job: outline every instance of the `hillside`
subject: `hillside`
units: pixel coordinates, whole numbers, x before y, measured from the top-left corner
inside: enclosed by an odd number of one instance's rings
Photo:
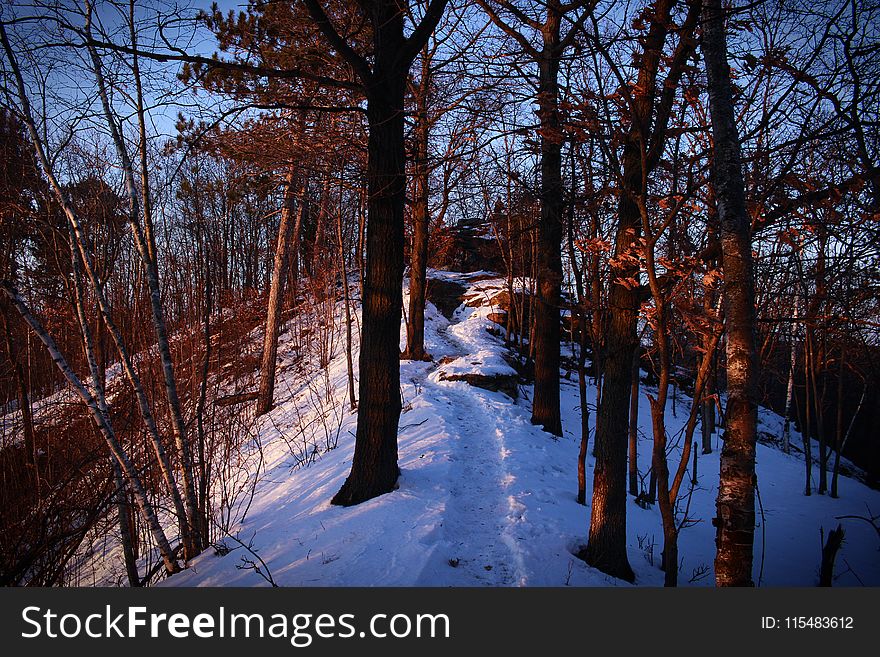
[[[576,377],[563,381],[564,436],[557,440],[530,425],[529,387],[519,385],[516,399],[485,387],[507,389],[516,376],[502,339],[490,333],[491,298],[502,289],[502,279],[434,271],[433,279],[465,285],[467,299],[448,319],[429,303],[426,322],[426,344],[434,362],[401,362],[401,387],[404,403],[399,434],[401,477],[397,491],[351,508],[332,507],[328,502],[350,470],[355,420],[346,403],[346,365],[340,342],[326,372],[314,370],[311,380],[294,367],[287,334],[282,335],[277,406],[258,426],[262,465],[246,519],[182,573],[162,583],[167,586],[310,586],[360,585],[367,586],[602,586],[624,584],[588,567],[573,555],[586,539],[589,509],[576,503],[576,464],[580,421]],[[865,521],[834,519],[844,515],[865,515],[880,508],[880,493],[847,476],[840,480],[840,498],[802,496],[803,460],[767,444],[758,444],[757,464],[760,500],[755,542],[755,581],[764,586],[811,586],[816,583],[820,553],[820,533],[843,523],[847,537],[837,560],[835,585],[880,585],[877,532]],[[714,530],[711,525],[718,479],[718,436],[713,454],[698,456],[698,483],[684,497],[681,511],[690,520],[680,536],[681,585],[713,585]],[[639,507],[631,497],[627,507],[629,554],[638,585],[661,586],[664,578],[659,568],[662,533],[658,509]],[[650,420],[646,403],[640,405],[640,472],[646,473],[650,462]],[[679,394],[677,418],[670,408],[666,420],[674,444],[690,401]],[[770,437],[781,434],[781,417],[761,409],[759,430]],[[330,399],[315,403],[318,389],[330,392]],[[589,456],[587,490],[591,491],[592,460]],[[449,378],[466,377],[487,387]],[[587,398],[596,399],[592,386]]]

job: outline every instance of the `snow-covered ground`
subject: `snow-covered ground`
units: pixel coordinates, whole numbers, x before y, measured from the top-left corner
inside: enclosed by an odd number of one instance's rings
[[[261,421],[260,435],[265,465],[246,519],[222,542],[230,551],[209,549],[184,572],[161,583],[170,586],[244,586],[277,585],[582,586],[628,585],[588,567],[573,555],[586,540],[590,509],[576,503],[576,466],[580,421],[576,376],[562,383],[564,436],[557,440],[530,424],[530,387],[520,386],[518,398],[446,379],[452,373],[513,374],[502,340],[489,332],[491,305],[459,306],[450,322],[430,303],[426,311],[426,346],[434,362],[401,362],[401,381],[404,404],[399,433],[401,477],[397,491],[348,509],[328,504],[348,474],[353,451],[355,419],[346,402],[346,367],[341,340],[328,369],[330,398],[325,397],[324,373],[315,373],[312,381],[284,361],[291,355],[282,335],[278,406]],[[834,519],[843,515],[866,515],[880,511],[880,494],[853,479],[841,477],[839,498],[802,495],[804,468],[802,459],[761,443],[757,455],[761,508],[755,535],[755,581],[768,586],[812,586],[816,583],[821,547],[819,535],[843,523],[847,537],[836,562],[837,585],[880,585],[880,542],[874,529],[863,521]],[[680,585],[713,585],[714,529],[711,525],[718,482],[718,448],[710,455],[698,455],[698,485],[683,487],[681,511],[686,507],[690,525],[680,535]],[[659,569],[662,534],[658,508],[642,509],[629,497],[627,510],[629,557],[638,585],[662,585],[664,575]],[[468,285],[470,296],[490,298],[503,288],[503,280],[432,271],[432,276]],[[651,448],[648,406],[643,397],[640,406],[640,472],[648,472]],[[293,448],[305,426],[322,453],[306,468]],[[677,416],[666,414],[670,436],[679,435],[690,400],[679,394]],[[781,417],[762,409],[761,431],[781,435]],[[587,491],[592,489],[592,460],[589,456]],[[671,450],[670,463],[677,463],[678,449]],[[595,390],[590,386],[587,399],[595,401]],[[257,563],[263,576],[246,562]]]

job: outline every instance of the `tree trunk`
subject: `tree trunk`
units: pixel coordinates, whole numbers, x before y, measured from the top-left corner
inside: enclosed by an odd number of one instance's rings
[[[342,214],[341,207],[337,213],[336,229],[337,235],[340,273],[343,292],[343,300],[345,307],[346,353],[347,375],[350,408],[353,412],[357,407],[355,392],[352,349],[352,325],[353,321],[351,309],[348,274],[346,265]],[[342,197],[340,188],[340,200]]]
[[[639,377],[640,373],[639,350],[634,351],[632,365],[629,422],[629,494],[635,496],[639,495],[638,484],[638,421],[639,399]]]
[[[817,491],[821,496],[827,492],[827,447],[824,409],[826,385],[826,350],[825,343],[826,337],[825,320],[821,319],[819,325],[822,329],[822,337],[818,350],[812,349],[813,361],[811,368],[811,380],[812,384],[819,452],[818,456],[819,476]],[[816,229],[818,236],[817,243],[814,305],[816,310],[812,317],[824,315],[824,306],[827,295],[827,285],[825,272],[826,264],[826,255],[827,231],[821,222],[817,222]],[[821,395],[819,384],[820,378],[822,382]]]
[[[424,349],[424,331],[426,288],[427,280],[426,276],[430,222],[429,199],[429,168],[428,164],[429,122],[427,105],[431,81],[431,61],[428,54],[427,48],[423,48],[421,58],[421,77],[416,94],[416,124],[414,128],[413,183],[413,200],[412,204],[413,236],[411,253],[409,309],[407,327],[407,345],[404,358],[412,360],[430,360]]]
[[[604,368],[604,347],[605,321],[602,304],[601,254],[597,251],[590,255],[590,271],[589,278],[590,282],[591,326],[591,346],[592,364],[597,397],[596,402],[597,409],[601,402],[601,392]],[[591,221],[590,237],[595,240],[601,238],[599,219],[599,213],[594,212]]]
[[[175,378],[172,358],[162,303],[156,249],[149,203],[141,203],[134,178],[134,168],[116,118],[112,113],[102,63],[96,49],[90,45],[89,51],[104,116],[122,167],[126,192],[129,199],[129,222],[136,247],[144,268],[148,285],[153,325],[155,331],[176,448],[179,456],[184,488],[183,497],[186,504],[184,540],[186,561],[202,551],[200,527],[203,522],[199,515],[193,472],[193,464]],[[142,139],[140,145],[142,161],[146,161],[145,121],[141,86],[136,54],[133,58],[138,123]],[[91,38],[91,6],[86,14],[86,34]],[[141,198],[148,200],[148,189],[144,187]],[[142,183],[146,184],[149,177],[143,171]],[[131,34],[134,41],[135,35],[132,16]],[[143,224],[139,223],[142,214]]]
[[[715,430],[715,401],[713,397],[714,390],[712,385],[714,369],[714,364],[716,356],[715,349],[718,340],[711,332],[703,336],[704,344],[703,358],[709,361],[701,363],[701,367],[706,366],[706,376],[704,392],[699,396],[702,400],[700,405],[702,450],[704,454],[712,454],[712,437]],[[713,290],[706,289],[704,307],[707,316],[711,315],[714,305],[714,295]],[[717,237],[713,238],[717,241]]]
[[[14,348],[7,310],[7,306],[4,302],[0,310],[4,328],[5,345],[8,359],[12,366],[16,389],[18,408],[22,418],[22,431],[26,462],[31,469],[36,468],[36,457],[35,434],[32,412],[24,369],[16,356],[18,350]],[[39,478],[39,473],[33,470],[34,477]]]
[[[796,371],[797,357],[797,347],[795,331],[795,324],[798,317],[798,295],[795,294],[793,305],[793,319],[792,328],[789,333],[790,347],[790,357],[789,372],[786,393],[785,407],[783,415],[784,419],[782,443],[783,452],[787,454],[790,453],[790,427],[791,423],[790,418],[792,402],[794,394],[794,383]]]
[[[302,213],[302,203],[295,203],[296,199],[294,188],[294,173],[292,168],[286,176],[286,186],[278,231],[268,302],[266,326],[264,338],[260,380],[256,413],[261,416],[272,409],[276,374],[278,340],[281,322],[283,297],[291,239],[295,231],[295,224],[301,223]]]
[[[627,440],[632,358],[638,346],[637,322],[640,306],[639,267],[622,256],[631,255],[641,235],[640,214],[636,200],[647,192],[646,184],[663,151],[675,91],[679,85],[685,63],[693,48],[692,34],[699,21],[699,5],[689,1],[687,16],[679,31],[680,40],[673,56],[667,60],[668,71],[662,85],[661,102],[655,103],[658,93],[658,74],[663,56],[664,43],[672,25],[671,14],[674,0],[657,0],[649,14],[651,24],[642,41],[643,51],[638,59],[639,69],[630,111],[631,125],[624,139],[614,256],[619,263],[612,271],[609,284],[608,317],[602,367],[603,379],[598,413],[595,446],[597,457],[594,478],[594,494],[586,559],[589,563],[610,574],[632,580],[633,574],[626,555]]]
[[[535,381],[531,422],[554,436],[562,436],[560,408],[560,310],[561,288],[563,276],[561,259],[563,186],[562,179],[562,136],[558,109],[559,93],[558,81],[559,59],[559,16],[555,21],[548,20],[544,41],[544,50],[539,66],[539,93],[538,97],[541,145],[541,215],[537,233],[537,276],[538,292],[535,313],[534,349],[535,357]]]
[[[95,272],[92,255],[79,218],[55,175],[34,121],[23,79],[16,59],[10,45],[2,22],[0,22],[0,38],[14,77],[22,112],[22,117],[28,129],[38,160],[58,202],[67,219],[71,248],[77,250],[88,278],[92,286],[100,313],[117,350],[123,370],[132,387],[163,477],[169,488],[179,520],[184,543],[190,544],[190,523],[166,453],[164,448],[144,390],[118,328],[113,319],[103,289],[103,285]],[[109,116],[109,103],[101,74],[100,61],[92,49],[92,57],[105,111]],[[115,436],[108,422],[107,430],[101,430],[113,452]],[[54,348],[54,343],[47,334],[41,336],[37,329],[43,330],[38,322],[33,323],[25,318],[49,349],[44,337],[48,338]],[[11,298],[19,311],[25,316],[26,308],[22,301]],[[65,374],[66,361],[59,355],[55,361]],[[132,228],[136,237],[140,234],[138,225],[133,224]],[[130,166],[126,170],[126,180],[131,183]],[[133,492],[137,498],[143,491],[139,492],[132,483]],[[126,475],[130,475],[125,465],[120,462]],[[77,256],[73,254],[73,263],[76,270]],[[110,124],[115,132],[117,126],[111,119]],[[100,418],[96,417],[96,424],[101,428]],[[128,185],[133,191],[133,184]]]
[[[368,142],[367,182],[368,210],[365,278],[362,282],[362,333],[359,363],[359,409],[354,454],[351,471],[343,486],[332,499],[332,504],[353,505],[393,490],[399,475],[397,437],[401,407],[400,384],[399,338],[402,309],[402,280],[404,264],[404,215],[406,187],[404,129],[404,96],[410,65],[433,31],[442,16],[448,0],[432,0],[421,21],[408,38],[404,36],[404,16],[399,3],[386,0],[361,5],[373,29],[372,64],[356,53],[337,32],[318,0],[305,0],[305,5],[326,39],[355,70],[363,85],[367,100]]]
[[[805,420],[802,429],[802,442],[805,459],[805,496],[810,496],[812,491],[812,446],[811,442],[812,430],[812,400],[810,380],[810,372],[812,361],[812,350],[811,327],[807,324],[805,336],[804,359],[804,378],[805,392],[804,415]]]
[[[631,285],[624,285],[621,281],[638,277],[638,271],[630,264],[623,264],[613,271],[608,306],[608,326],[604,342],[602,391],[598,409],[594,445],[596,457],[589,535],[585,558],[587,563],[613,576],[633,582],[634,576],[626,555],[626,515],[628,431],[633,361],[638,344],[637,320],[640,303],[638,291]],[[631,135],[625,147],[623,158],[624,165],[623,190],[620,196],[618,211],[619,220],[614,253],[618,257],[629,252],[640,233],[640,214],[632,195],[642,188],[642,165],[638,146]]]
[[[577,502],[586,506],[586,471],[589,436],[589,412],[587,396],[586,352],[588,343],[587,320],[587,300],[582,266],[578,264],[574,235],[576,189],[575,161],[572,154],[571,163],[571,189],[568,208],[567,235],[568,253],[577,296],[576,305],[572,308],[571,323],[572,341],[574,342],[576,330],[578,339],[577,362],[579,401],[581,413],[581,435],[577,462],[578,481]],[[510,282],[509,289],[513,290]]]
[[[866,381],[863,387],[860,399],[853,414],[851,415],[849,424],[846,431],[838,441],[838,448],[836,451],[831,487],[832,497],[838,497],[838,490],[837,483],[839,474],[840,460],[842,452],[846,445],[856,419],[860,413],[868,391],[868,385]]]
[[[829,532],[827,540],[823,546],[820,570],[819,587],[831,587],[833,583],[833,576],[834,564],[836,556],[843,544],[844,536],[844,531],[840,524],[836,529]]]
[[[340,491],[332,498],[332,503],[346,506],[356,504],[393,490],[399,477],[397,435],[401,404],[399,381],[399,335],[402,310],[405,181],[404,108],[405,73],[394,71],[381,72],[382,57],[377,52],[376,79],[368,90],[368,214],[366,243],[366,275],[363,288],[363,316],[361,346],[359,361],[359,405],[355,449],[351,471]],[[386,47],[396,48],[392,40],[385,43]]]
[[[130,588],[141,586],[133,544],[134,536],[132,531],[128,497],[125,487],[125,479],[121,468],[116,460],[111,459],[114,478],[114,483],[116,487],[115,498],[117,509],[120,534],[120,540],[122,545],[124,562]]]
[[[838,498],[837,479],[839,468],[840,453],[843,437],[843,419],[844,377],[846,353],[846,348],[842,346],[839,358],[838,371],[836,410],[835,437],[835,443],[834,447],[835,453],[830,494],[832,498]]]
[[[577,502],[586,506],[586,466],[589,437],[589,410],[587,402],[586,347],[587,343],[586,320],[586,314],[583,309],[585,300],[582,293],[578,307],[580,311],[578,326],[579,330],[578,374],[579,401],[581,409],[581,434],[578,457],[578,485]],[[583,287],[579,284],[579,290]]]
[[[204,301],[202,309],[202,315],[204,351],[201,368],[198,397],[196,409],[196,417],[199,463],[199,488],[198,503],[201,517],[206,520],[208,516],[208,495],[210,488],[210,471],[206,446],[207,439],[204,423],[204,417],[207,400],[208,384],[212,354],[211,341],[211,317],[213,310],[213,281],[209,251],[205,243],[204,247],[204,265],[205,269],[204,282]],[[208,522],[203,522],[201,528],[201,536],[203,545],[208,545],[210,541],[210,528]],[[199,230],[199,240],[202,241],[201,224]]]
[[[754,285],[750,223],[746,207],[739,138],[736,123],[728,62],[722,0],[704,0],[704,16],[702,44],[708,81],[711,122],[714,140],[713,163],[722,245],[723,286],[725,302],[725,318],[728,323],[726,351],[728,397],[725,436],[720,458],[720,479],[717,500],[715,572],[717,586],[753,586],[752,572],[755,517],[755,460],[757,416]]]

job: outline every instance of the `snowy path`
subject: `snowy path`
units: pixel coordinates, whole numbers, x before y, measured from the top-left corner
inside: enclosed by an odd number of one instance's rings
[[[415,583],[422,586],[436,581],[436,569],[458,567],[463,580],[469,579],[476,583],[507,585],[525,583],[526,579],[516,542],[509,539],[510,527],[519,520],[511,510],[517,503],[505,492],[513,477],[505,469],[505,452],[500,428],[487,421],[492,410],[478,404],[479,394],[468,394],[427,382],[425,392],[441,405],[446,405],[458,423],[449,433],[452,465],[445,495],[448,501],[440,521],[443,540],[448,546],[449,557],[444,559],[444,553],[436,553],[440,563],[429,563]]]
[[[530,486],[523,488],[518,466],[522,465],[506,445],[506,436],[511,433],[531,439],[538,445],[553,438],[530,425],[527,406],[514,404],[509,397],[460,382],[444,381],[441,376],[446,366],[438,365],[429,369],[421,381],[423,398],[433,405],[450,445],[449,459],[452,463],[448,479],[440,485],[447,500],[438,530],[430,538],[442,541],[444,550],[435,550],[415,585],[436,584],[439,576],[460,585],[484,585],[521,586],[529,584],[532,578],[523,538],[534,538],[535,527],[526,523],[526,506],[522,500],[534,494]],[[497,353],[504,350],[502,343],[486,332],[485,305],[473,307],[462,305],[454,314],[450,324],[435,331],[431,348],[435,361],[443,362],[453,358],[452,369],[460,362],[473,366],[474,371],[498,370]],[[458,569],[453,576],[450,567]]]
[[[513,512],[518,504],[505,491],[513,479],[504,462],[508,453],[503,444],[504,429],[499,424],[499,402],[486,400],[481,391],[465,384],[440,381],[438,369],[425,379],[425,393],[450,410],[456,421],[446,428],[450,436],[452,465],[449,482],[448,501],[443,517],[444,536],[455,555],[446,560],[447,565],[460,568],[463,574],[479,583],[502,585],[524,584],[526,580],[521,554],[515,541],[510,538],[510,527],[520,519]],[[456,337],[453,325],[437,335],[448,345],[446,357],[470,357],[468,342]],[[432,564],[416,584],[428,584],[435,580],[434,567],[441,564]]]

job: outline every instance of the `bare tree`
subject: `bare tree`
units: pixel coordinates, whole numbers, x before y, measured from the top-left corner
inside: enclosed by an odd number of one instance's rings
[[[714,145],[713,164],[721,236],[727,342],[726,346],[728,398],[724,441],[720,459],[720,477],[715,524],[717,550],[715,564],[717,586],[752,586],[753,539],[755,523],[755,458],[757,423],[757,372],[756,367],[754,285],[750,221],[746,207],[739,138],[736,122],[727,53],[724,13],[721,0],[704,0],[704,28],[701,45],[705,60]]]
[[[291,244],[297,245],[302,222],[304,187],[297,194],[295,173],[291,167],[286,177],[284,194],[273,265],[268,304],[257,404],[257,414],[261,415],[270,411],[273,405],[277,359],[278,340],[280,331],[284,285],[286,280]]]

